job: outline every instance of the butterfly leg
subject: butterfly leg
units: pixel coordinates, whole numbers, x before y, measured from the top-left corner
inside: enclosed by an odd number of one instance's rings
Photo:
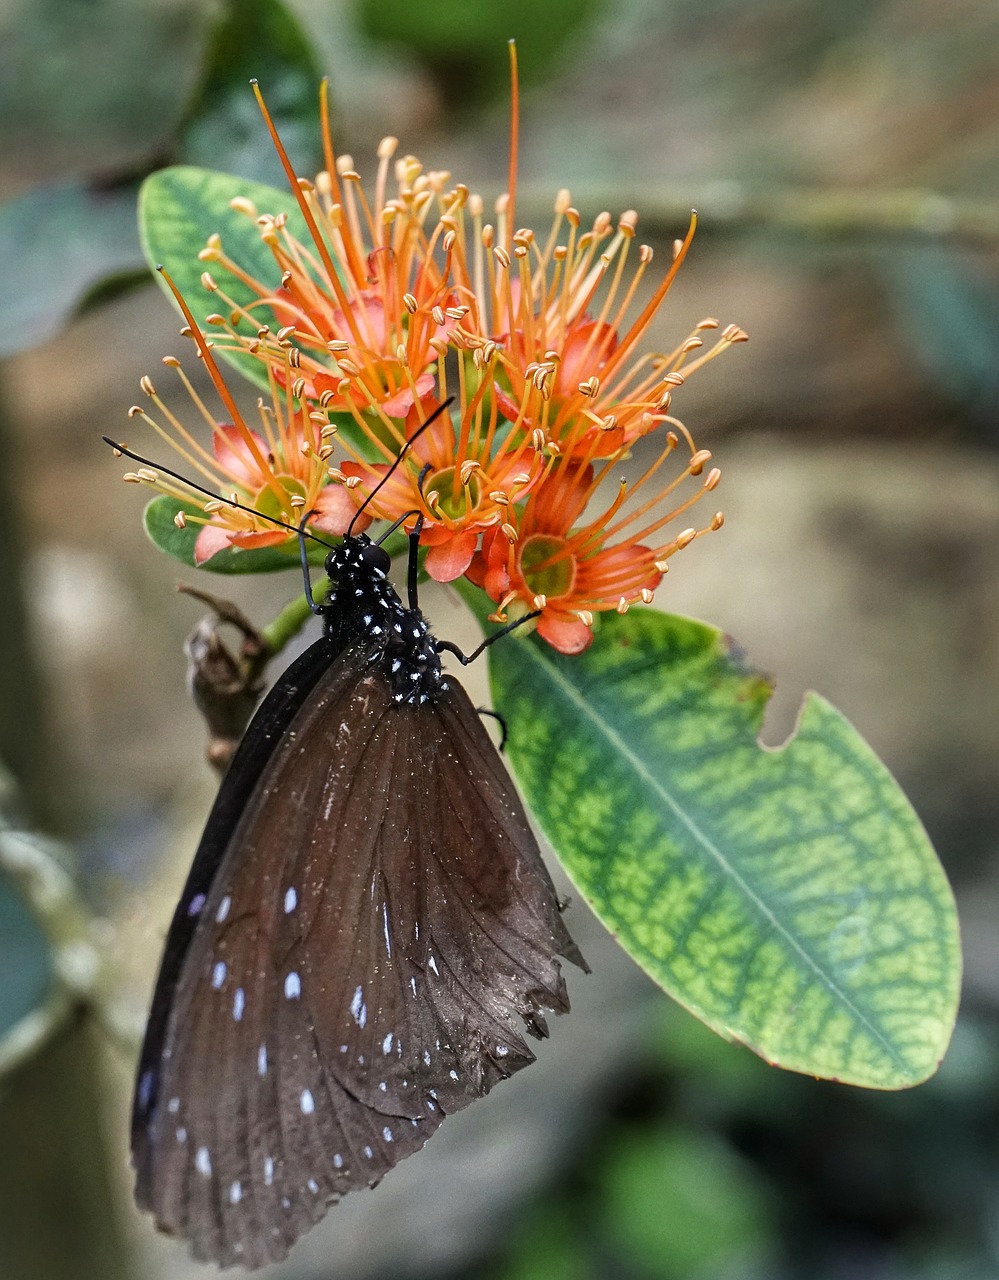
[[[413,529],[409,535],[409,546],[407,580],[407,591],[409,608],[414,611],[418,609],[418,586],[419,564],[418,559],[419,543],[424,521],[422,512],[417,517]]]
[[[322,615],[324,611],[324,605],[316,602],[313,595],[307,548],[305,525],[307,521],[314,513],[310,511],[304,514],[298,527],[301,563],[303,572],[304,588],[305,597],[310,610],[313,614]]]
[[[488,647],[504,636],[510,633],[525,623],[540,616],[541,610],[535,610],[507,624],[484,639],[470,654],[466,655],[452,642],[445,640],[436,640],[435,644],[438,652],[446,651],[451,653],[465,666],[469,665]]]

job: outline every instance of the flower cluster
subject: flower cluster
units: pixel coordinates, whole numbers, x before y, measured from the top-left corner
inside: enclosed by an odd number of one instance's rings
[[[716,486],[721,475],[671,412],[673,398],[690,374],[747,335],[705,318],[671,352],[649,353],[643,344],[690,245],[695,220],[656,279],[652,249],[635,241],[636,214],[600,215],[586,228],[566,191],[558,193],[552,226],[543,239],[516,225],[516,119],[508,188],[488,223],[481,198],[410,156],[398,158],[395,138],[381,143],[374,183],[366,192],[349,156],[334,157],[324,109],[325,168],[313,182],[296,176],[261,98],[260,105],[298,204],[307,239],[294,235],[290,219],[235,199],[233,211],[252,220],[274,259],[273,279],[260,280],[245,269],[216,234],[202,251],[203,283],[218,302],[203,331],[184,306],[187,327],[226,407],[227,422],[216,421],[185,377],[186,388],[212,429],[213,449],[205,450],[163,403],[148,378],[141,384],[158,412],[133,409],[179,449],[201,483],[223,495],[189,518],[201,523],[194,554],[201,564],[225,547],[254,548],[294,539],[267,517],[295,526],[306,512],[310,526],[334,536],[378,520],[421,525],[427,572],[440,582],[465,576],[487,592],[499,621],[534,613],[539,634],[565,654],[587,648],[595,613],[650,601],[671,556],[723,522],[720,512],[689,526],[681,517]],[[260,423],[251,426],[237,407],[215,360],[216,350],[251,361],[270,391],[259,403]],[[645,470],[632,482],[617,479],[620,464],[644,438]],[[144,471],[131,476],[188,499],[183,483]],[[447,399],[452,403],[424,430],[424,424]]]

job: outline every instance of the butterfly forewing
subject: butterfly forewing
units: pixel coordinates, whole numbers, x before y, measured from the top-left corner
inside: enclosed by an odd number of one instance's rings
[[[561,921],[557,900],[512,785],[461,685],[446,682],[435,700],[401,704],[385,671],[356,643],[332,659],[320,640],[299,663],[304,693],[285,698],[285,724],[262,715],[240,753],[261,765],[232,770],[215,805],[225,821],[211,821],[171,930],[142,1058],[133,1125],[138,1198],[167,1230],[190,1239],[197,1256],[253,1267],[280,1258],[337,1195],[374,1182],[425,1142],[448,1112],[461,1108],[534,1058],[520,1032],[545,1033],[542,1010],[569,1007],[556,955],[582,962]]]

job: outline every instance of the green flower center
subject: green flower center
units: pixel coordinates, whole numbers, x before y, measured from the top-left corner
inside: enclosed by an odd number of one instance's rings
[[[474,471],[465,487],[458,484],[457,495],[454,494],[455,468],[449,467],[431,474],[423,484],[423,491],[426,495],[435,490],[438,495],[437,507],[446,519],[459,520],[465,517],[478,506],[480,494],[480,484]]]
[[[573,556],[565,554],[565,543],[563,539],[541,534],[528,538],[521,548],[520,565],[524,578],[533,595],[543,595],[550,599],[556,599],[570,593],[575,575]]]
[[[265,516],[281,520],[287,523],[297,524],[301,514],[301,509],[293,507],[290,502],[291,496],[306,498],[306,487],[297,479],[287,474],[276,474],[275,478],[277,485],[287,494],[287,498],[280,500],[275,490],[276,486],[272,484],[264,487],[257,493],[253,505],[255,510]]]

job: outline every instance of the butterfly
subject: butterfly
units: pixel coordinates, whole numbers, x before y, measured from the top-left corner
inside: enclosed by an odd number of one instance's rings
[[[587,969],[563,922],[559,902],[514,785],[465,690],[440,664],[445,649],[470,662],[499,632],[468,657],[432,634],[415,597],[419,528],[410,535],[409,601],[405,605],[389,581],[390,555],[364,534],[348,535],[326,556],[329,596],[310,605],[323,620],[325,633],[285,671],[258,709],[223,780],[167,935],[138,1070],[131,1135],[137,1201],[165,1231],[188,1240],[197,1258],[253,1268],[281,1259],[334,1201],[353,1189],[374,1186],[397,1162],[420,1149],[444,1120],[535,1059],[523,1035],[546,1036],[545,1011],[567,1012],[569,1003],[559,957]]]

